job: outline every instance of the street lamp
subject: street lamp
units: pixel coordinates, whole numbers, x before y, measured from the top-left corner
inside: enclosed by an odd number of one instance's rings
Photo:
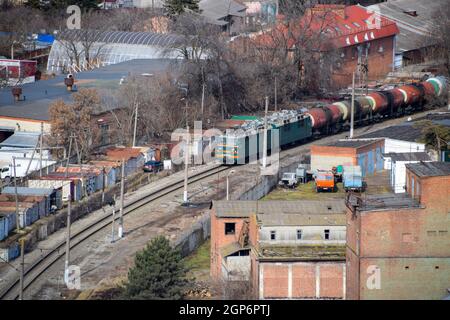
[[[226,177],[226,199],[228,202],[229,198],[229,177],[230,175],[235,173],[235,170],[233,169],[229,171]]]

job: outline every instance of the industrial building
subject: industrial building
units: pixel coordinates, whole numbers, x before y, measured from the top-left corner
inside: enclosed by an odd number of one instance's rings
[[[225,279],[229,281],[251,281],[255,298],[264,299],[341,299],[345,297],[345,206],[343,200],[331,200],[327,201],[214,201],[211,213],[211,276],[215,279]]]
[[[315,145],[311,146],[311,171],[324,170],[330,170],[334,167],[341,165],[345,166],[350,165],[359,165],[361,168],[362,176],[372,175],[384,169],[382,154],[384,153],[384,139],[366,140],[356,140],[344,139],[336,142],[329,143],[325,145]]]
[[[450,285],[450,242],[448,213],[450,209],[450,163],[438,162],[421,162],[406,165],[406,195],[392,194],[361,197],[354,195],[349,196],[346,201],[347,209],[347,267],[346,286],[348,299],[442,299],[447,296]]]

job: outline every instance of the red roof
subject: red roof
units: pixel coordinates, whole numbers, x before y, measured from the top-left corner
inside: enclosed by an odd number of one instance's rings
[[[298,39],[304,39],[305,45],[314,46],[318,46],[322,50],[326,50],[331,47],[340,48],[355,45],[373,40],[395,35],[400,32],[396,23],[384,17],[369,11],[365,8],[358,5],[351,6],[337,5],[317,5],[308,10],[300,20],[279,23],[272,31],[257,37],[255,41],[260,41],[269,44],[277,45],[280,40],[287,43],[290,48],[297,43]],[[321,38],[314,36],[320,33],[323,37],[323,41],[317,41]],[[314,43],[308,43],[309,40]]]

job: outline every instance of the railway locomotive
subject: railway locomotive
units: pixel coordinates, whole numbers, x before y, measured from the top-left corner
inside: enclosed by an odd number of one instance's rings
[[[329,105],[315,107],[308,109],[303,108],[298,110],[285,110],[271,114],[267,119],[262,118],[250,118],[237,125],[227,129],[226,133],[216,138],[215,157],[224,164],[242,164],[262,157],[265,120],[267,120],[267,154],[270,155],[272,147],[276,143],[282,149],[294,144],[298,144],[315,136],[334,134],[349,128],[351,113],[351,102],[346,100],[336,102]],[[355,97],[354,104],[354,120],[355,126],[361,126],[380,121],[388,118],[392,118],[422,110],[424,105],[434,99],[442,97],[447,91],[447,80],[443,77],[434,77],[416,84],[403,85],[389,90],[372,92],[364,96]],[[232,117],[231,121],[239,118]]]

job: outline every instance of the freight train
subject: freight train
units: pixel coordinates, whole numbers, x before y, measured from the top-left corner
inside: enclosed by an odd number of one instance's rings
[[[280,148],[285,148],[293,144],[297,144],[318,135],[334,134],[349,128],[351,113],[351,101],[340,101],[324,106],[314,107],[310,109],[286,110],[274,113],[267,117],[267,154],[270,155],[272,148],[272,144],[278,143]],[[447,91],[447,80],[443,77],[434,77],[419,83],[400,86],[390,90],[373,92],[363,96],[356,97],[354,101],[354,120],[355,126],[361,126],[388,118],[396,117],[422,110],[426,103],[445,95]],[[258,159],[262,156],[265,119],[237,116],[230,119],[233,125],[226,129],[226,133],[216,138],[216,144],[214,154],[216,159],[226,164],[241,164]]]

